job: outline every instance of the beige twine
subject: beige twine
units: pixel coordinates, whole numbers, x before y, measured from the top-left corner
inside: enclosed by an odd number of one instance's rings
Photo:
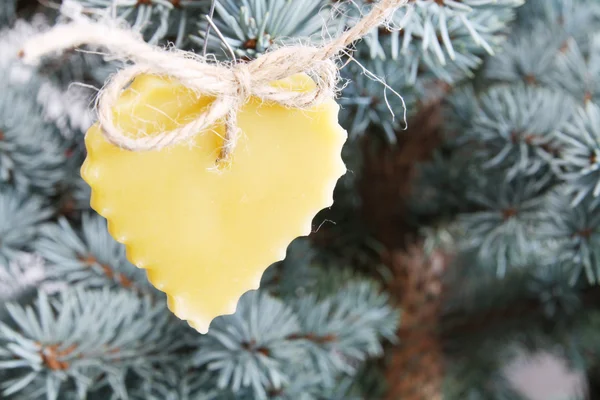
[[[114,56],[132,61],[134,65],[121,70],[110,79],[100,94],[98,102],[98,118],[106,139],[115,145],[131,151],[159,150],[171,145],[187,141],[202,131],[224,119],[226,127],[226,136],[218,161],[227,161],[235,147],[238,136],[237,113],[251,96],[287,107],[306,109],[334,97],[338,79],[338,70],[335,59],[350,44],[366,35],[373,28],[388,20],[396,9],[406,4],[411,0],[382,0],[373,6],[372,10],[354,26],[324,45],[317,47],[295,45],[282,47],[266,53],[248,63],[224,64],[210,63],[207,59],[188,52],[164,49],[147,43],[138,35],[129,30],[90,21],[79,21],[57,26],[47,32],[33,38],[26,43],[19,55],[25,62],[34,63],[46,54],[78,47],[85,44],[105,47]],[[175,78],[198,95],[215,97],[214,101],[193,121],[177,128],[157,135],[137,137],[129,137],[114,124],[112,111],[122,91],[140,74],[152,74],[168,76]],[[302,72],[309,73],[316,83],[316,87],[313,91],[303,92],[272,86],[271,83]]]

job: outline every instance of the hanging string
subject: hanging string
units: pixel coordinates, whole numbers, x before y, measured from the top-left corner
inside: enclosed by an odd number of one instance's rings
[[[347,47],[390,18],[396,9],[407,4],[411,0],[380,0],[371,10],[350,29],[321,46],[290,45],[268,52],[249,62],[228,64],[209,62],[205,57],[189,52],[163,48],[146,43],[140,35],[128,29],[92,21],[79,19],[71,23],[60,25],[29,40],[18,54],[25,62],[34,63],[47,54],[74,48],[84,45],[104,46],[113,56],[130,61],[134,64],[117,72],[105,85],[98,98],[98,119],[104,135],[109,142],[122,148],[133,151],[157,150],[182,142],[186,142],[204,130],[222,121],[225,125],[225,139],[218,161],[227,162],[238,140],[237,113],[250,97],[292,108],[307,109],[335,96],[339,77],[336,60]],[[116,125],[113,118],[113,109],[123,90],[140,74],[151,74],[169,76],[177,80],[200,96],[210,96],[216,98],[205,111],[190,122],[175,129],[154,135],[130,137]],[[315,82],[315,89],[307,91],[295,91],[288,88],[272,86],[273,82],[290,77],[299,73],[308,73]]]

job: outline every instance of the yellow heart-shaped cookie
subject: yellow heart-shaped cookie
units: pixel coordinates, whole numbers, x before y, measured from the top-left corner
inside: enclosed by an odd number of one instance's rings
[[[285,257],[286,248],[294,238],[311,233],[311,220],[318,211],[331,205],[334,186],[346,170],[341,158],[341,150],[347,135],[337,122],[338,106],[333,99],[310,110],[291,109],[252,98],[238,113],[238,124],[241,134],[229,166],[218,171],[214,168],[223,140],[223,125],[200,133],[189,143],[175,145],[158,151],[134,152],[118,148],[107,141],[96,124],[86,134],[87,159],[82,167],[82,176],[92,189],[91,206],[107,219],[110,233],[116,240],[125,244],[129,261],[141,268],[145,268],[152,285],[168,294],[169,308],[179,317],[201,332],[206,332],[213,317],[234,312],[239,298],[244,292],[258,287],[262,273],[271,264]],[[198,97],[183,85],[166,78],[144,75],[135,79],[123,93],[114,110],[115,123],[129,135],[153,135],[190,121],[214,99]],[[304,74],[277,83],[295,90],[306,90],[315,86]]]

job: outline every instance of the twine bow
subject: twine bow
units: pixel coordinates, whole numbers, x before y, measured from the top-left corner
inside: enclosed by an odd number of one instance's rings
[[[117,146],[132,151],[160,150],[168,146],[187,141],[199,133],[221,121],[225,122],[226,130],[224,143],[217,161],[227,161],[235,147],[238,136],[237,113],[250,97],[256,97],[264,101],[277,103],[286,107],[307,109],[335,96],[339,73],[335,58],[348,46],[388,19],[397,8],[406,4],[411,0],[381,0],[356,25],[322,46],[285,46],[266,53],[248,63],[223,64],[213,63],[190,52],[164,49],[147,43],[133,31],[90,21],[78,21],[58,26],[29,40],[18,54],[26,62],[33,63],[47,54],[77,47],[85,44],[105,47],[113,56],[132,61],[133,65],[116,72],[101,91],[98,101],[98,119],[104,135],[108,141]],[[200,96],[210,96],[216,98],[205,111],[190,122],[175,129],[151,136],[129,137],[113,121],[113,108],[122,92],[137,75],[150,74],[169,76],[177,80]],[[316,85],[313,91],[295,91],[285,88],[273,86],[272,83],[302,72],[310,74]]]

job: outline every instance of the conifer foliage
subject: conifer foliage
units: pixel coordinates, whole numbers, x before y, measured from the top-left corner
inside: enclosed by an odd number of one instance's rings
[[[153,399],[160,400],[259,399],[308,400],[382,398],[402,395],[402,400],[516,400],[521,396],[501,372],[516,348],[557,350],[592,379],[598,369],[600,314],[595,308],[600,272],[600,6],[596,0],[410,0],[391,20],[348,49],[341,63],[340,122],[350,133],[343,155],[350,171],[337,185],[334,207],[316,216],[313,235],[293,241],[284,260],[267,268],[259,290],[244,293],[234,314],[217,317],[202,336],[170,313],[163,294],[148,283],[145,273],[126,260],[124,247],[110,238],[105,221],[89,208],[89,190],[78,174],[85,155],[83,136],[93,119],[89,111],[94,92],[120,64],[95,52],[74,51],[48,59],[36,68],[23,65],[15,56],[24,39],[64,19],[54,3],[61,3],[69,15],[81,12],[92,18],[115,18],[139,32],[147,42],[203,54],[220,61],[245,62],[290,42],[319,44],[343,31],[374,5],[372,0],[64,0],[60,2],[0,0],[0,399]],[[395,204],[387,210],[393,222],[412,230],[384,242],[403,243],[390,251],[372,237],[362,199],[370,183],[362,181],[363,156],[400,146],[415,116],[437,105],[443,110],[441,141],[430,160],[419,165],[407,199],[409,216],[402,220]],[[404,246],[417,231],[419,245]]]

